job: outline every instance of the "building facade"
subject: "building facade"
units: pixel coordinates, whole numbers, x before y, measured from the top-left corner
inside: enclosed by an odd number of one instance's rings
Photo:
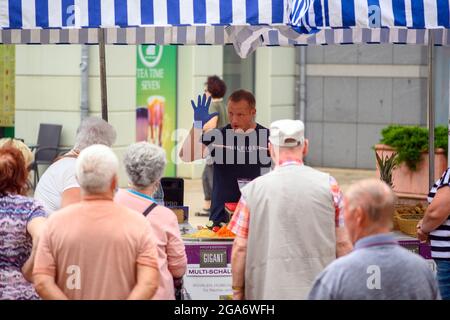
[[[177,58],[177,128],[187,130],[191,127],[193,115],[190,100],[203,91],[207,75],[215,74],[224,77],[230,92],[240,87],[253,91],[257,101],[257,121],[267,127],[271,121],[286,118],[298,118],[303,113],[306,126],[306,135],[310,142],[310,153],[307,159],[308,164],[315,166],[354,168],[375,168],[374,154],[371,147],[379,141],[381,129],[391,123],[418,125],[426,125],[427,95],[427,53],[425,47],[415,46],[369,45],[306,47],[306,105],[304,113],[299,112],[300,48],[260,48],[244,61],[236,55],[232,46],[178,46]],[[41,46],[17,45],[15,55],[16,62],[15,93],[15,136],[31,144],[36,142],[39,123],[55,123],[63,125],[62,144],[69,147],[73,144],[76,130],[81,118],[80,104],[81,84],[80,70],[81,46],[75,45]],[[118,138],[114,148],[121,159],[126,147],[136,140],[136,46],[106,46],[109,120],[118,130]],[[435,73],[436,93],[436,113],[438,122],[446,124],[448,117],[448,103],[450,54],[446,48],[437,48]],[[98,46],[89,46],[88,98],[89,114],[101,116]],[[203,162],[192,164],[177,164],[177,175],[181,177],[194,178],[200,177],[203,167]],[[126,177],[121,172],[121,185],[126,184]],[[182,133],[175,138],[182,140]]]

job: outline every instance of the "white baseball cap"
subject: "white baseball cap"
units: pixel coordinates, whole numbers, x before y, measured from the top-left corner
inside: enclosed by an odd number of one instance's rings
[[[274,145],[281,147],[294,147],[302,145],[304,142],[304,125],[302,121],[296,120],[285,119],[273,122],[270,126],[270,132],[269,141]]]

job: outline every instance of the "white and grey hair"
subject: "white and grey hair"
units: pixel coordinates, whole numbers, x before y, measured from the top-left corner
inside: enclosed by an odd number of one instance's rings
[[[86,117],[81,123],[77,130],[76,139],[74,149],[80,151],[92,145],[97,144],[101,144],[110,147],[112,146],[116,139],[116,131],[112,125],[100,118],[96,117]]]
[[[350,187],[345,194],[347,203],[350,210],[360,207],[366,212],[370,220],[375,223],[380,222],[385,222],[392,217],[396,200],[395,194],[388,185],[380,180],[374,178],[372,179],[366,179],[359,181],[352,185]]]
[[[124,157],[124,163],[130,182],[136,187],[142,189],[146,188],[161,179],[167,162],[165,150],[163,148],[147,142],[138,142],[129,146]]]
[[[119,165],[119,161],[112,149],[104,145],[97,144],[88,147],[83,150],[78,157],[76,163],[76,174],[78,182],[83,190],[84,191],[90,194],[96,194],[106,192],[109,190],[112,180],[118,175]]]

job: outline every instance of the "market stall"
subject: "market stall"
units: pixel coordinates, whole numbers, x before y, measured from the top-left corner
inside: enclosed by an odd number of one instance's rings
[[[384,43],[429,45],[429,51],[429,128],[434,128],[434,111],[432,101],[432,66],[434,45],[450,45],[449,0],[338,0],[334,1],[320,0],[262,0],[256,1],[234,0],[210,1],[173,1],[165,0],[145,1],[133,0],[103,1],[98,0],[72,1],[29,0],[17,1],[0,0],[0,44],[100,44],[100,51],[102,90],[102,115],[107,118],[106,79],[104,44],[186,44],[197,45],[214,44],[218,45],[233,44],[240,57],[245,57],[259,46],[293,46],[339,44],[377,44]],[[206,292],[214,293],[213,298],[224,298],[230,295],[231,277],[230,273],[231,239],[205,238],[201,240],[195,238],[185,239],[189,263],[186,286],[193,298],[205,298]],[[417,247],[418,252],[425,256],[428,249],[416,240],[399,235],[404,246]],[[434,155],[434,139],[430,133],[430,160]],[[432,167],[434,161],[430,161],[430,172],[434,171]],[[189,225],[182,225],[187,229],[193,231]]]

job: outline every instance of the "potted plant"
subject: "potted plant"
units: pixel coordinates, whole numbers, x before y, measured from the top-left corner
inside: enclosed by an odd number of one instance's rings
[[[378,158],[391,157],[394,153],[396,154],[395,161],[396,165],[392,170],[392,177],[393,189],[398,195],[415,199],[425,199],[429,191],[428,146],[428,129],[417,126],[406,126],[392,125],[382,129],[382,140],[374,147]],[[448,129],[443,126],[438,126],[435,130],[435,164],[434,179],[438,179],[447,167]],[[377,174],[379,178],[382,173],[378,164],[377,167]]]
[[[380,156],[376,151],[375,153],[377,162],[377,166],[379,174],[380,179],[393,189],[393,183],[392,174],[397,165],[397,153],[393,152],[392,154],[388,155]]]

